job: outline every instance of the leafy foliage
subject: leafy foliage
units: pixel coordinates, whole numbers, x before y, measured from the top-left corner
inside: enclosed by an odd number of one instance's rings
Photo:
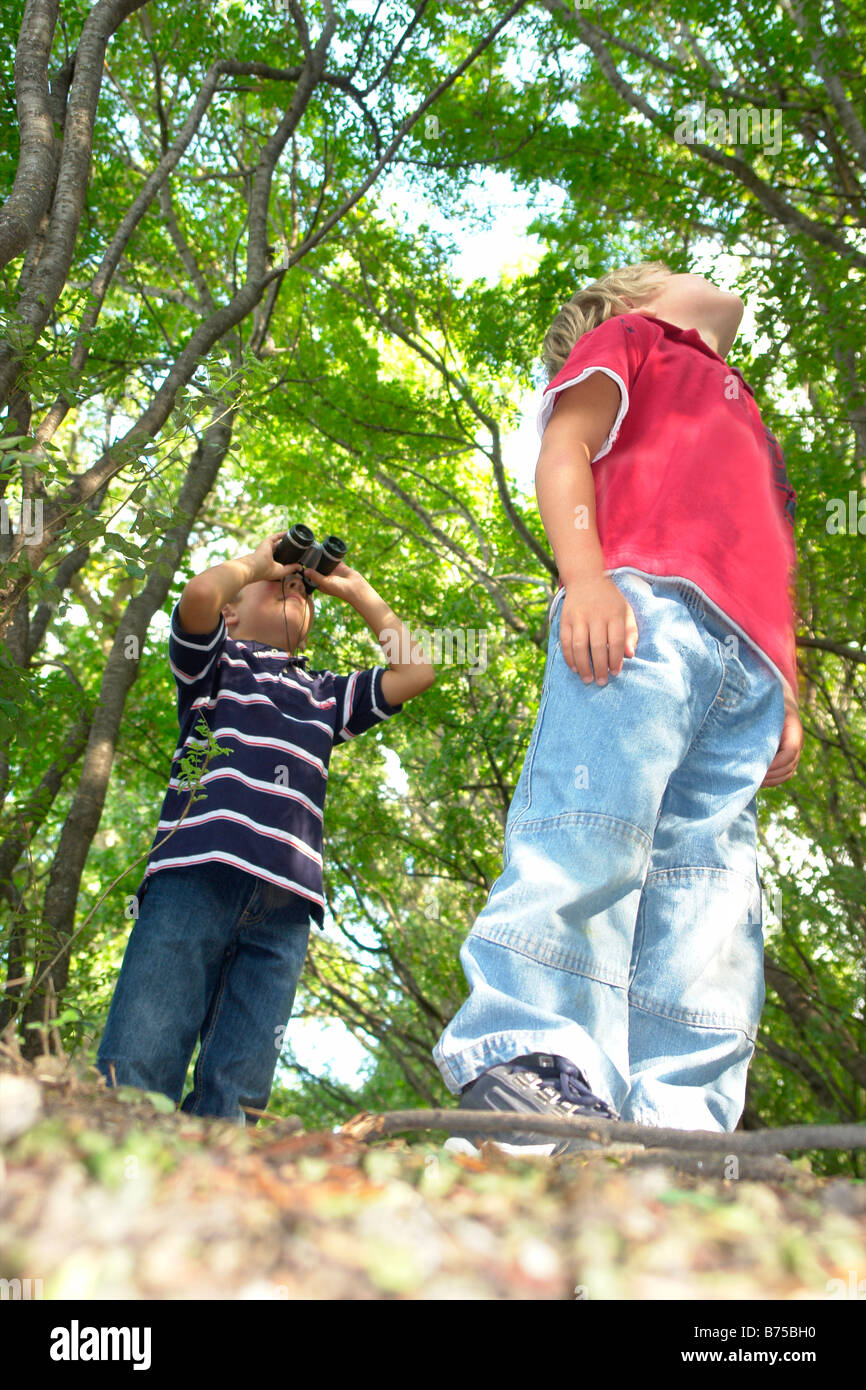
[[[490,40],[505,5],[343,5],[321,66],[309,66],[332,7],[304,5],[305,29],[280,4],[182,3],[135,10],[106,49],[81,218],[52,202],[47,212],[69,240],[68,266],[56,270],[44,227],[2,271],[3,491],[45,500],[45,545],[1,543],[6,646],[0,650],[1,885],[8,988],[1,1024],[50,954],[65,952],[53,977],[69,1046],[92,1046],[104,1017],[126,934],[127,877],[81,930],[96,897],[148,848],[178,732],[164,650],[168,615],[187,578],[295,519],[349,536],[352,560],[413,627],[460,636],[463,658],[441,666],[436,686],[391,722],[335,755],[326,816],[329,932],[313,944],[298,1007],[300,1016],[340,1020],[370,1050],[370,1075],[353,1093],[338,1081],[276,1091],[274,1103],[324,1119],[358,1106],[446,1099],[429,1051],[465,990],[456,952],[499,869],[504,820],[534,720],[555,574],[535,507],[507,467],[505,442],[539,373],[538,346],[552,316],[577,285],[617,263],[660,256],[675,270],[699,268],[737,287],[754,309],[755,333],[733,350],[782,444],[798,495],[801,697],[808,742],[796,780],[761,797],[761,832],[768,893],[781,892],[781,911],[767,929],[769,995],[745,1121],[863,1117],[864,816],[862,530],[828,531],[828,503],[861,485],[864,445],[861,315],[864,144],[857,116],[862,19],[819,10],[688,0],[672,17],[648,5],[527,4]],[[676,141],[677,113],[704,105],[782,111],[781,146]],[[468,283],[454,269],[459,245],[514,210],[525,216],[538,253],[511,271]],[[314,664],[339,670],[376,661],[376,646],[348,612],[321,602],[312,637]],[[209,80],[214,86],[190,140],[129,229],[124,221],[175,144]],[[48,69],[56,75],[81,38],[91,6],[64,5]],[[0,95],[6,186],[17,168],[11,75]],[[25,6],[7,5],[6,72]],[[475,57],[409,126],[405,119],[475,52]],[[112,265],[102,262],[115,237],[123,242]]]

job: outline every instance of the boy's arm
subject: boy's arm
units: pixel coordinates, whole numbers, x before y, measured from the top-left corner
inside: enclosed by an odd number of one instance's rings
[[[799,713],[799,690],[797,684],[793,687],[784,675],[782,681],[784,708],[783,726],[777,751],[761,785],[762,788],[779,785],[794,775],[804,746],[804,732]],[[790,654],[790,663],[793,670],[797,672],[797,651],[795,631],[793,624],[789,634]],[[798,621],[796,594],[792,583],[790,594],[794,624]]]
[[[621,591],[607,575],[596,523],[595,485],[590,464],[611,431],[621,403],[618,384],[599,370],[583,381],[561,392],[543,435],[535,480],[540,515],[565,589],[560,631],[564,658],[571,669],[578,672],[587,684],[594,678],[602,685],[621,670],[623,654],[633,655],[638,633],[633,611]]]
[[[307,577],[316,588],[345,600],[357,611],[374,633],[388,659],[388,666],[382,677],[382,692],[386,701],[393,706],[400,705],[433,685],[435,678],[434,667],[425,660],[420,646],[412,646],[410,630],[394,613],[389,606],[362,575],[341,562],[330,575],[324,576],[315,571],[305,570]]]
[[[246,584],[264,579],[282,579],[290,567],[277,564],[273,559],[273,547],[284,533],[278,533],[263,540],[254,552],[219,564],[195,576],[186,584],[179,602],[178,615],[181,626],[190,635],[211,633],[217,626],[222,608]]]

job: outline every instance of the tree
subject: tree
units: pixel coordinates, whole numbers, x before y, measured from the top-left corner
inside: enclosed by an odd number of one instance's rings
[[[28,678],[54,608],[106,529],[99,513],[106,502],[137,505],[136,529],[150,538],[140,567],[137,545],[115,532],[105,542],[125,556],[128,572],[147,581],[119,616],[82,754],[83,727],[45,776],[51,798],[79,756],[83,764],[63,824],[39,915],[46,941],[35,950],[34,973],[50,958],[49,981],[61,993],[81,876],[102,812],[123,712],[151,618],[164,602],[204,501],[216,482],[254,366],[269,350],[269,329],[278,295],[382,176],[427,107],[477,61],[522,7],[522,0],[491,20],[481,13],[456,36],[446,23],[448,7],[399,7],[365,20],[350,10],[339,19],[330,0],[305,10],[293,0],[250,32],[240,28],[243,6],[229,2],[214,14],[193,3],[155,16],[130,0],[106,0],[70,16],[76,46],[47,82],[58,5],[29,0],[23,10],[16,62],[22,150],[13,190],[0,219],[0,242],[7,266],[23,251],[23,264],[4,284],[5,331],[0,350],[0,400],[6,407],[4,483],[20,472],[23,524],[3,536],[5,571],[0,607],[10,705],[39,691]],[[78,458],[64,458],[54,440],[75,402],[79,421],[103,414],[104,440],[91,428]],[[173,454],[189,448],[184,475],[169,490],[167,511],[155,504],[154,483]],[[7,881],[34,820],[30,804],[27,819],[15,815],[6,851]],[[13,926],[9,968],[23,960],[27,926]],[[108,39],[130,17],[123,49],[106,58]],[[34,992],[24,1016],[30,1023],[42,1017],[41,991]],[[403,87],[407,72],[423,95],[406,103]],[[8,795],[13,763],[8,757],[0,770],[3,795]],[[43,604],[32,638],[30,605],[35,597]],[[40,524],[28,532],[25,508],[33,503]],[[91,164],[95,138],[109,157]],[[118,418],[131,422],[112,439],[111,423]],[[342,59],[333,55],[339,28]],[[17,911],[21,896],[6,886]],[[216,169],[200,161],[225,159]],[[112,93],[102,93],[104,71]]]

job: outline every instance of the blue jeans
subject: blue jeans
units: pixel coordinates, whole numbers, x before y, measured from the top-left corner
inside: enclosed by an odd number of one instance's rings
[[[455,1093],[494,1064],[536,1051],[565,1056],[582,1071],[593,1091],[629,1121],[687,1129],[732,1130],[740,1117],[764,996],[761,890],[756,857],[756,792],[777,750],[785,716],[782,683],[771,668],[686,581],[641,576],[619,568],[611,575],[634,609],[639,631],[636,653],[605,686],[587,685],[565,663],[560,640],[561,602],[553,619],[538,717],[507,818],[503,869],[459,954],[471,993],[433,1050],[447,1087]]]
[[[128,942],[97,1057],[97,1067],[112,1085],[108,1064],[113,1062],[117,1084],[165,1093],[178,1104],[197,1037],[202,1037],[192,1087],[181,1108],[192,1114],[228,1117],[240,1124],[255,1124],[256,1117],[243,1115],[242,1104],[265,1110],[306,952],[311,918],[285,890],[238,868],[215,861],[199,865],[161,869],[150,879]]]

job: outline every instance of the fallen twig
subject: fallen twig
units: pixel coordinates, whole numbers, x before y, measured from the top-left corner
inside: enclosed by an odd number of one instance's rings
[[[866,1149],[866,1124],[832,1124],[800,1125],[751,1131],[719,1132],[645,1126],[624,1122],[515,1113],[449,1109],[445,1110],[408,1110],[374,1114],[364,1111],[350,1119],[339,1131],[343,1136],[364,1140],[374,1140],[407,1131],[442,1130],[450,1134],[467,1132],[482,1135],[531,1132],[559,1138],[582,1137],[603,1144],[629,1142],[641,1144],[645,1147],[736,1154],[773,1154],[814,1150],[845,1150]]]
[[[268,1110],[241,1104],[240,1108],[247,1114],[275,1121],[282,1128],[287,1132],[301,1132],[304,1128],[302,1120],[297,1116],[282,1116]]]

